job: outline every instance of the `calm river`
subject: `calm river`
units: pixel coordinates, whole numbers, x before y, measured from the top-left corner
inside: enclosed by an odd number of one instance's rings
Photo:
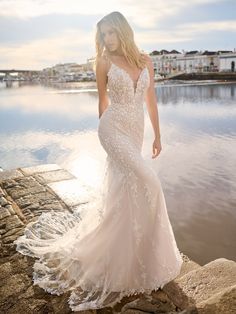
[[[220,257],[236,260],[236,84],[230,83],[215,84],[209,83],[188,84],[181,82],[164,82],[156,85],[162,142],[162,152],[156,159],[151,160],[153,135],[151,124],[145,108],[145,133],[143,149],[143,155],[156,169],[163,186],[169,215],[179,249],[201,265]],[[71,83],[50,86],[32,85],[20,85],[16,82],[11,86],[6,87],[5,83],[0,83],[0,166],[4,169],[10,169],[31,166],[46,163],[56,163],[70,171],[78,177],[91,184],[98,184],[106,154],[101,146],[97,134],[98,120],[98,95],[94,83]]]

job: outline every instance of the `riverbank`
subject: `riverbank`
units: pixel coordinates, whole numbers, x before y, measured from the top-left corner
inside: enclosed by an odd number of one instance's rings
[[[56,164],[45,164],[39,166],[0,171],[0,278],[1,282],[0,295],[0,312],[9,314],[16,313],[72,313],[68,306],[67,300],[70,294],[66,293],[62,296],[56,296],[45,293],[43,289],[33,285],[32,278],[34,259],[16,252],[13,242],[19,235],[23,234],[26,224],[37,219],[41,213],[52,210],[73,212],[81,203],[70,190],[77,184],[77,178]],[[126,297],[114,307],[113,312],[110,307],[99,310],[84,311],[83,313],[123,313],[127,314],[154,313],[177,313],[232,314],[236,312],[236,263],[230,259],[220,258],[204,265],[199,265],[182,253],[184,261],[181,272],[177,278],[166,285],[161,290],[155,291],[148,297],[142,294]]]
[[[189,73],[173,74],[169,77],[164,78],[170,80],[174,79],[183,80],[215,80],[223,82],[227,82],[228,81],[233,82],[231,81],[236,82],[236,72],[207,72],[197,73],[193,72],[195,73]]]

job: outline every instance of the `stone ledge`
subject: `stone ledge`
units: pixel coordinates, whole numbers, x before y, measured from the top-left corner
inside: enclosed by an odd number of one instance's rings
[[[201,267],[195,267],[185,274],[175,279],[175,282],[168,283],[163,289],[175,304],[182,309],[192,307],[196,307],[199,313],[224,313],[231,314],[235,313],[236,307],[236,295],[235,291],[236,279],[236,262],[224,258],[220,258],[206,264]],[[227,293],[227,297],[230,301],[223,305],[225,293]],[[221,311],[224,306],[224,311]],[[214,303],[211,301],[214,300]]]
[[[0,174],[0,181],[11,179],[15,179],[16,178],[21,177],[23,176],[22,172],[17,169],[12,169],[14,170],[9,170],[1,171]]]
[[[56,170],[60,170],[62,169],[59,165],[55,164],[41,164],[43,165],[39,165],[31,167],[20,168],[20,169],[24,175],[34,175],[32,174],[47,172]]]

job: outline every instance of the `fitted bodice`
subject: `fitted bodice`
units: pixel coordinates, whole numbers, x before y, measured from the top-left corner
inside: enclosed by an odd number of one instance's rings
[[[141,148],[143,140],[144,126],[144,110],[143,105],[146,91],[150,83],[150,78],[148,68],[144,67],[141,71],[137,80],[135,89],[133,80],[127,71],[113,63],[109,59],[110,63],[110,67],[107,74],[108,78],[107,85],[109,89],[109,93],[110,103],[100,118],[99,128],[98,130],[99,136],[102,142],[106,141],[108,134],[112,133],[113,138],[119,137],[121,133],[129,137],[140,150]],[[114,138],[112,142],[116,142]]]
[[[127,71],[122,68],[111,62],[109,70],[107,74],[108,78],[108,84],[110,100],[112,105],[118,104],[120,109],[125,109],[122,107],[129,108],[136,108],[140,105],[142,105],[144,101],[145,93],[150,83],[149,72],[147,66],[144,67],[139,75],[138,80],[137,78],[136,86],[134,86],[134,82]]]

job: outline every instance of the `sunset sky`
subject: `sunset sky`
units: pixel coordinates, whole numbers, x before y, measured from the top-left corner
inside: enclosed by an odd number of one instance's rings
[[[139,48],[149,53],[154,50],[166,49],[170,50],[175,49],[179,51],[186,50],[233,50],[236,46],[236,21],[235,17],[236,7],[236,0],[193,0],[189,1],[183,0],[147,0],[143,1],[135,0],[108,1],[102,0],[98,1],[84,0],[0,0],[0,69],[25,69],[40,70],[46,67],[68,62],[85,63],[88,58],[95,56],[95,45],[94,40],[97,21],[107,14],[113,11],[120,11],[128,20],[135,33],[135,40]]]

